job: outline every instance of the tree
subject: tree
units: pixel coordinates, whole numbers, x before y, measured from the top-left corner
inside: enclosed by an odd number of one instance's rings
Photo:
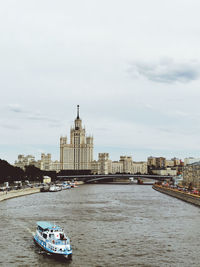
[[[34,181],[42,181],[43,175],[42,171],[38,168],[33,165],[27,165],[29,166],[25,166],[25,175],[27,180]]]
[[[10,183],[16,180],[23,180],[24,178],[24,172],[21,168],[12,166],[12,165],[7,162],[8,161],[2,160],[0,158],[0,183],[6,182],[10,182]]]

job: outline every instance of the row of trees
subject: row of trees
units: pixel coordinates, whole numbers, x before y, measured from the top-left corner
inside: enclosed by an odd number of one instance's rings
[[[0,184],[4,183],[5,182],[13,183],[15,181],[25,181],[25,180],[41,182],[43,181],[43,176],[50,176],[52,181],[54,181],[57,179],[57,175],[59,176],[65,176],[84,175],[89,175],[91,174],[91,170],[62,170],[57,174],[56,171],[44,171],[32,165],[25,166],[25,170],[22,169],[18,167],[16,167],[10,164],[6,161],[0,159]]]
[[[32,165],[26,166],[24,170],[18,167],[13,166],[6,161],[0,159],[0,184],[4,183],[5,182],[13,183],[15,181],[19,181],[17,180],[23,181],[27,180],[31,181],[35,181],[42,182],[43,180],[43,176],[46,175],[50,176],[53,179],[51,180],[55,180],[57,176],[55,171],[42,171],[38,168]]]

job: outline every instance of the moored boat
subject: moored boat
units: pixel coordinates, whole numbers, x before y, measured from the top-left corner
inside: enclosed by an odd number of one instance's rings
[[[73,181],[69,184],[71,184],[71,188],[75,188],[78,187],[76,182]]]
[[[62,186],[62,190],[71,189],[71,185],[69,183],[63,182],[64,183],[60,186]]]
[[[138,183],[138,179],[134,177],[131,177],[129,178],[130,184],[137,184]]]
[[[50,187],[48,186],[50,185],[44,185],[40,188],[40,192],[48,192]]]
[[[56,256],[59,256],[70,259],[72,258],[72,249],[71,247],[69,238],[65,235],[64,230],[60,227],[49,222],[43,221],[38,221],[37,223],[37,227],[36,232],[34,236],[34,240],[36,243],[38,245],[44,250],[49,253]]]
[[[49,189],[49,192],[57,192],[62,190],[63,189],[59,186],[53,185],[51,185]]]

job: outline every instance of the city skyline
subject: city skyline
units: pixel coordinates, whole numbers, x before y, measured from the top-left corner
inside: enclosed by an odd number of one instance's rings
[[[83,129],[82,127],[82,118],[78,115],[80,115],[80,107],[81,106],[77,105],[77,110],[76,117],[75,117],[73,125],[70,126],[70,136],[67,136],[65,132],[65,136],[61,135],[60,138],[60,146],[59,150],[60,158],[58,159],[53,159],[60,162],[61,160],[61,167],[63,164],[63,158],[65,153],[68,153],[64,156],[66,161],[66,155],[70,163],[74,156],[75,155],[71,155],[71,149],[74,150],[75,148],[73,144],[75,142],[80,144],[82,142],[84,147],[87,146],[85,142],[88,142],[92,144],[92,151],[95,147],[93,145],[93,135],[86,135],[85,128],[85,124]],[[62,149],[63,145],[67,147],[69,147],[69,151],[64,153]],[[34,157],[35,159],[35,155],[28,152],[26,156]],[[75,141],[74,137],[78,135],[80,139],[80,140]],[[132,158],[132,156],[131,155],[127,155],[123,154],[125,155],[120,155],[120,158],[124,156],[127,157],[127,156]],[[148,155],[147,159],[141,161],[147,161],[148,158],[152,156]],[[53,155],[49,152],[46,152],[47,155]],[[120,159],[113,159],[110,158],[111,160],[116,161]],[[24,154],[20,154],[17,156],[24,156]],[[109,158],[109,153],[110,152],[106,152],[106,155],[107,153]],[[41,155],[43,154],[45,155],[44,151],[43,153],[42,151]],[[160,157],[160,155],[156,155],[156,157]],[[94,161],[98,160],[94,157]],[[194,157],[190,157],[188,158],[192,158],[196,159]],[[180,160],[184,160],[181,157]],[[137,159],[133,159],[133,161],[135,160]],[[101,151],[100,154],[102,154]],[[93,158],[93,157],[94,156],[90,157]],[[78,154],[80,153],[79,151]],[[93,151],[92,154],[93,156]],[[98,154],[99,156],[99,151]],[[87,155],[86,158],[88,157]]]
[[[0,158],[13,163],[18,154],[32,154],[39,158],[40,152],[51,153],[54,160],[59,159],[59,135],[68,135],[75,116],[75,105],[80,104],[83,124],[87,125],[87,133],[92,133],[95,139],[94,146],[94,160],[100,152],[107,152],[113,160],[119,159],[120,155],[130,155],[135,160],[146,160],[148,156],[163,156],[167,158],[177,157],[182,158],[193,156],[198,158],[200,149],[199,140],[200,110],[198,103],[200,95],[199,87],[200,67],[199,45],[200,41],[198,25],[200,21],[198,12],[200,5],[198,1],[172,0],[165,3],[157,0],[148,1],[102,1],[98,3],[93,1],[77,1],[69,3],[65,1],[60,1],[59,5],[53,1],[23,1],[17,2],[10,0],[0,3],[0,15],[2,40],[0,47],[1,63],[0,61],[1,75],[0,86],[1,90],[0,147]]]

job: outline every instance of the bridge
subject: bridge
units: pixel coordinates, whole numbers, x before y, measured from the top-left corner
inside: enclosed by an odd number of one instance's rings
[[[135,174],[107,174],[105,175],[73,175],[71,176],[67,175],[57,176],[58,179],[65,180],[71,180],[76,179],[80,181],[82,181],[86,183],[103,182],[111,182],[115,180],[115,179],[122,180],[128,179],[131,177],[133,177],[139,179],[149,179],[154,180],[163,181],[167,179],[172,179],[172,176],[155,175],[139,174],[141,175]]]

